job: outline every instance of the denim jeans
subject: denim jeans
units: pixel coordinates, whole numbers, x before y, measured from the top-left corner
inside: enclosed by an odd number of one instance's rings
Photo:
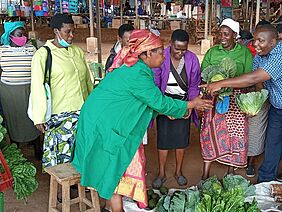
[[[264,156],[264,160],[262,164],[259,169],[259,173],[258,182],[266,182],[271,181],[276,179],[277,172],[282,154],[282,109],[277,109],[272,106],[270,107],[269,113],[268,124],[266,133],[265,152]]]

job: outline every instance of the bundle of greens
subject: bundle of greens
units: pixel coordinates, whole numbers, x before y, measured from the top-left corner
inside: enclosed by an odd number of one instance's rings
[[[247,196],[251,196],[255,194],[255,187],[248,181],[241,176],[237,175],[226,175],[222,181],[222,183],[214,176],[204,181],[200,186],[199,190],[195,190],[189,189],[182,191],[176,191],[171,194],[165,195],[161,197],[157,205],[156,211],[159,212],[223,212],[259,212],[256,200],[255,199],[250,203],[244,201]]]
[[[12,174],[13,178],[13,189],[16,194],[17,199],[23,199],[26,201],[28,196],[30,196],[38,187],[38,182],[37,182],[35,177],[36,173],[36,169],[32,163],[28,162],[21,152],[17,147],[16,144],[7,144],[7,143],[3,141],[3,139],[7,131],[1,124],[3,120],[1,116],[0,117],[0,144],[1,150],[4,156],[8,166]],[[1,169],[3,168],[2,166]]]
[[[210,178],[203,182],[202,186],[200,191],[202,195],[201,201],[197,205],[195,211],[198,212],[231,212],[235,211],[242,212],[258,212],[260,211],[257,206],[257,202],[254,200],[250,203],[244,202],[245,197],[255,195],[255,187],[248,181],[240,175],[228,175],[223,178],[222,187],[215,177]]]
[[[203,81],[207,83],[211,83],[225,79],[231,78],[235,77],[237,68],[236,62],[230,58],[225,58],[217,65],[211,65],[207,67],[202,71],[201,76]],[[218,100],[221,101],[222,101],[224,96],[228,96],[232,94],[232,89],[230,88],[223,88],[217,93],[219,93]]]
[[[156,212],[194,212],[196,204],[200,201],[200,196],[199,191],[188,189],[181,191],[176,191],[171,194],[166,195],[162,196],[158,203],[156,208]]]
[[[236,96],[236,103],[240,110],[246,114],[250,116],[254,116],[258,114],[258,113],[261,109],[265,101],[267,100],[268,96],[268,91],[265,89],[263,89],[259,92],[252,92],[245,94],[241,94]]]

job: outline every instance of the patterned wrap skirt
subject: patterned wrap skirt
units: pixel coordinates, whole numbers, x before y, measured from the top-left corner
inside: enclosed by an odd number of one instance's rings
[[[128,197],[136,201],[139,208],[146,208],[148,204],[147,192],[146,191],[145,170],[145,166],[146,162],[145,158],[144,147],[142,143],[141,143],[131,162],[116,188],[114,193],[117,194]]]
[[[224,164],[236,167],[244,168],[247,164],[248,138],[248,120],[245,114],[241,112],[236,104],[235,100],[235,96],[241,93],[240,89],[235,89],[233,93],[230,97],[230,104],[228,112],[225,114],[220,114],[216,113],[214,109],[210,110],[204,112],[203,116],[200,136],[200,140],[203,160],[206,162],[217,161]]]
[[[77,124],[80,112],[79,110],[75,112],[65,112],[57,114],[52,115],[50,120],[46,124],[46,130],[44,138],[43,150],[44,152],[42,161],[43,171],[47,167],[53,166],[64,163],[69,162],[73,145],[75,141],[75,133],[77,128]]]

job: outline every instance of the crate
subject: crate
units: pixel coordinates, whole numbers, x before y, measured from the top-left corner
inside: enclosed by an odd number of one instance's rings
[[[2,192],[6,190],[7,189],[11,188],[13,184],[13,180],[12,175],[6,162],[3,155],[1,149],[0,152],[0,165],[1,169],[0,170],[0,192]]]

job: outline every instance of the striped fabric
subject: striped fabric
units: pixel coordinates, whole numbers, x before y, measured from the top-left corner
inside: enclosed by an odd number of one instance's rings
[[[1,81],[6,84],[13,85],[19,85],[30,84],[31,80],[31,61],[36,49],[31,45],[27,45],[23,47],[20,47],[0,46],[0,67],[1,67],[3,71],[2,72]]]

